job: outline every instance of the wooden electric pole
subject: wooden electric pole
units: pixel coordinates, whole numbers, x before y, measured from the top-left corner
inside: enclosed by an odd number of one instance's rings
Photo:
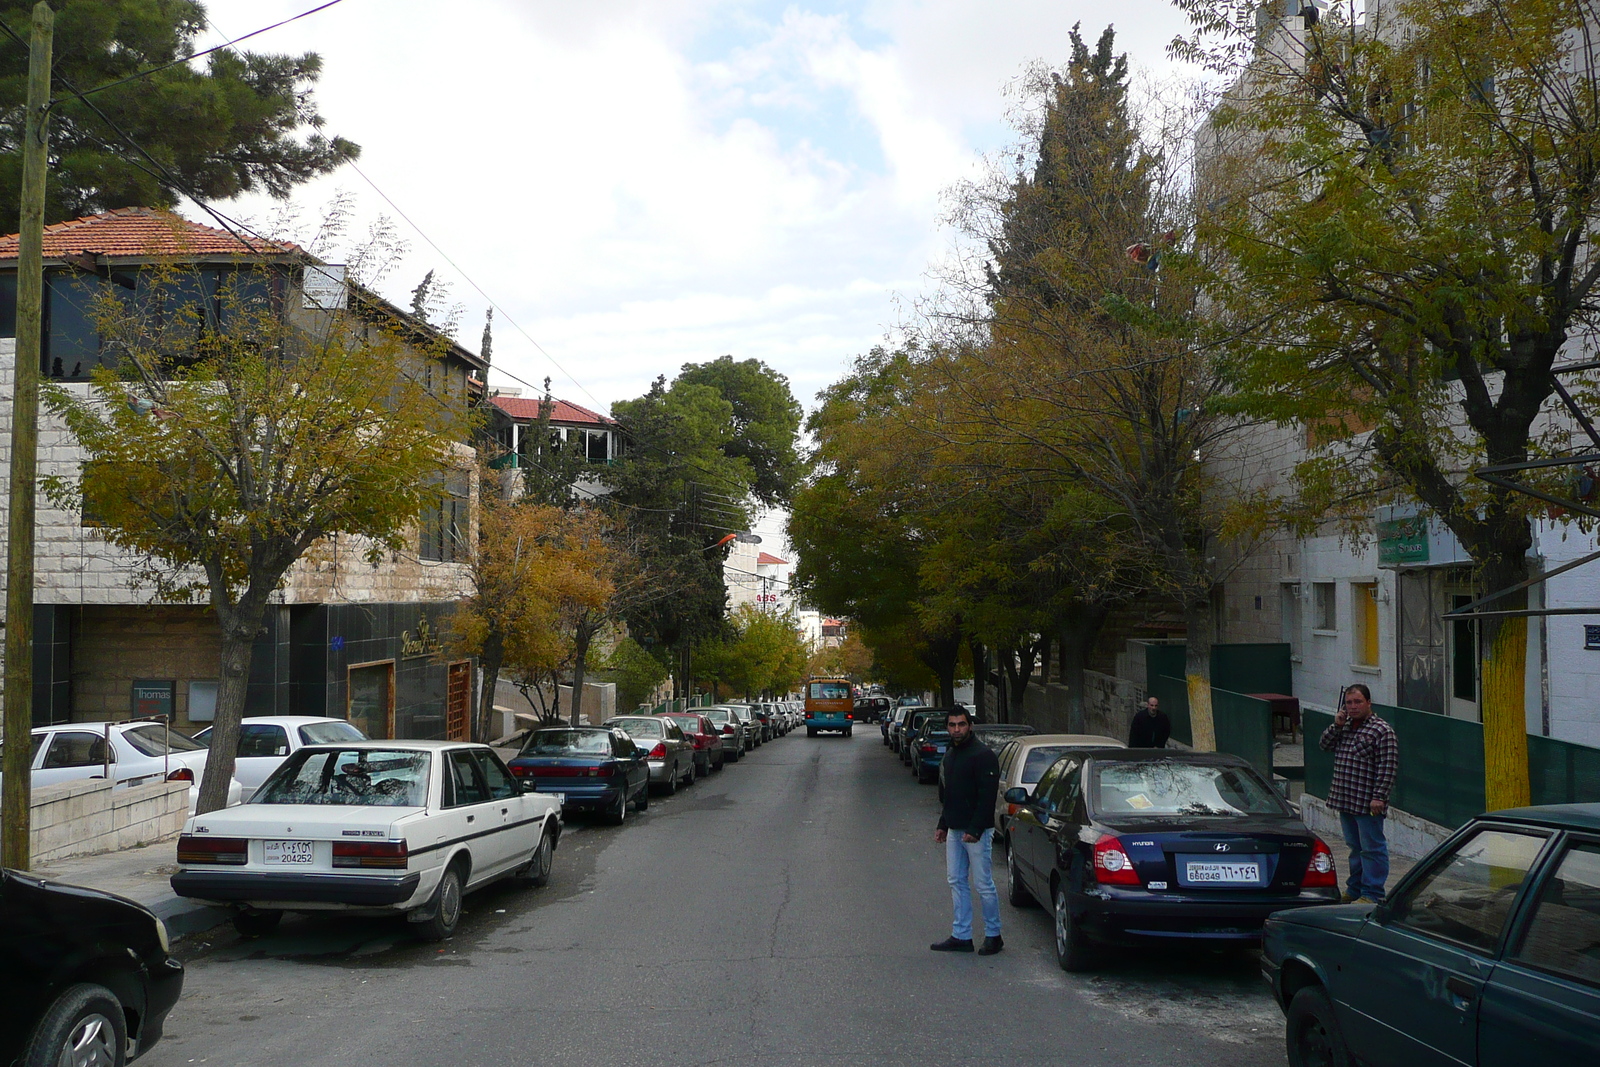
[[[4,734],[3,781],[0,786],[0,827],[4,827],[0,861],[8,869],[30,868],[31,804],[32,654],[38,400],[43,299],[42,246],[53,35],[53,11],[43,0],[33,8],[29,72],[24,130],[19,238],[13,396],[11,410],[9,513],[3,707]]]

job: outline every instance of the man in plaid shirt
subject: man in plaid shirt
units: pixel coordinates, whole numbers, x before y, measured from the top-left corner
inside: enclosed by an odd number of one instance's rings
[[[1345,690],[1342,708],[1318,740],[1320,749],[1334,753],[1334,764],[1328,802],[1340,815],[1343,834],[1350,853],[1346,900],[1381,902],[1385,899],[1389,860],[1384,829],[1388,798],[1398,767],[1398,744],[1393,728],[1373,713],[1369,687],[1356,682]]]

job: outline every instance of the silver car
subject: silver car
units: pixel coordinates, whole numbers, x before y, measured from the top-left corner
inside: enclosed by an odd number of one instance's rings
[[[601,725],[619,728],[626,732],[639,747],[646,751],[650,772],[650,783],[669,794],[675,793],[679,785],[692,785],[697,778],[693,746],[674,722],[663,716],[623,716],[608,720]]]
[[[747,732],[743,723],[734,713],[732,709],[724,706],[713,706],[702,710],[721,734],[724,746],[724,757],[726,762],[737,762],[745,753]]]
[[[747,751],[760,747],[763,741],[763,730],[759,719],[754,715],[749,707],[744,705],[723,705],[726,709],[738,719],[744,731],[745,739],[745,747]]]

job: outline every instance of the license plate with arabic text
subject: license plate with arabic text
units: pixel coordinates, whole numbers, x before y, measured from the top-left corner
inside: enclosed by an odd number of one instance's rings
[[[1256,884],[1260,881],[1259,864],[1249,863],[1189,862],[1186,866],[1186,880],[1192,884]]]
[[[264,841],[264,863],[268,865],[311,865],[314,861],[314,849],[313,842],[307,841],[277,840]]]

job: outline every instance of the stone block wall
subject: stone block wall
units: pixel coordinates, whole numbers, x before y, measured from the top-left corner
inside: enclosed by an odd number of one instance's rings
[[[34,865],[73,856],[118,850],[156,842],[179,832],[187,816],[189,783],[158,783],[118,789],[104,779],[88,779],[33,789],[31,813],[31,858]]]
[[[206,725],[188,720],[189,681],[218,679],[221,643],[214,616],[204,608],[178,605],[118,606],[90,605],[74,610],[72,641],[72,704],[74,721],[114,720],[131,716],[131,688],[134,678],[176,679],[173,728],[190,733]]]
[[[1084,732],[1120,739],[1126,739],[1134,710],[1145,695],[1142,684],[1097,672],[1085,671]],[[1023,721],[1043,733],[1070,733],[1068,688],[1054,682],[1043,686],[1030,682],[1024,697]]]

